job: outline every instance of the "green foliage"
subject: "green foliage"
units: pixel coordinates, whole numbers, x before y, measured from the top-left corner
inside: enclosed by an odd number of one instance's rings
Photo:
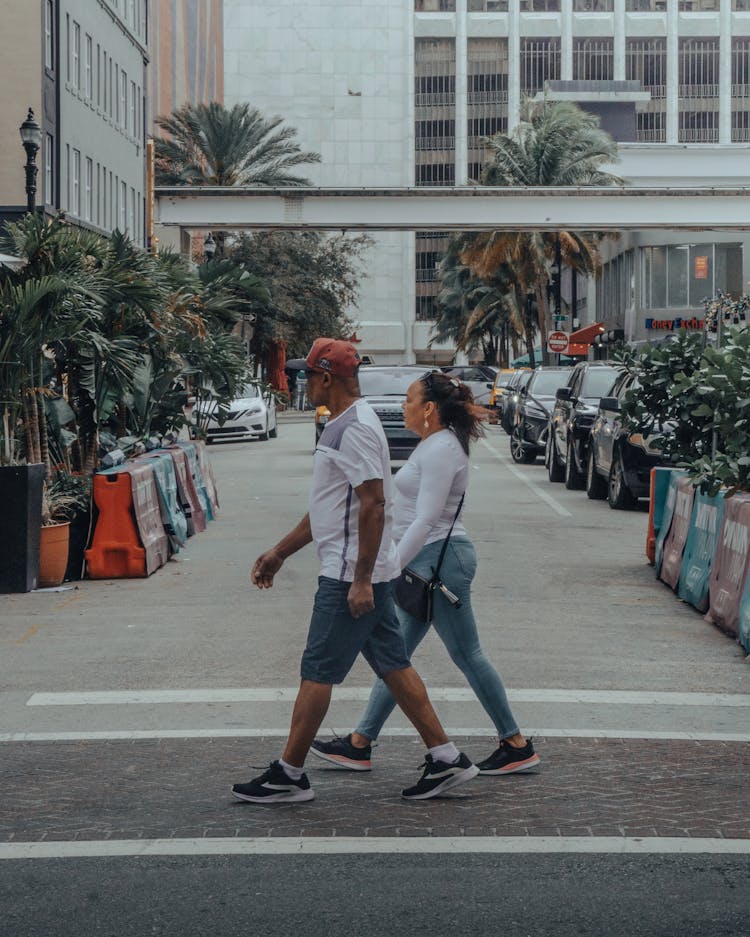
[[[728,328],[721,347],[706,343],[703,335],[681,330],[676,339],[648,349],[637,356],[625,356],[624,363],[639,376],[640,390],[629,393],[623,407],[623,415],[633,430],[644,434],[657,433],[653,442],[669,460],[686,469],[696,485],[704,492],[715,494],[722,486],[731,490],[750,491],[750,333],[745,326]]]

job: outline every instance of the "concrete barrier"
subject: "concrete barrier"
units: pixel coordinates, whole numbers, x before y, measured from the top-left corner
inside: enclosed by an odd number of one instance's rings
[[[658,578],[662,564],[665,541],[670,531],[677,492],[677,481],[686,474],[682,471],[668,468],[656,468],[657,473],[656,491],[657,503],[654,515],[654,524],[656,532],[655,545],[655,571]],[[666,482],[662,479],[666,478]]]
[[[704,618],[735,637],[739,637],[740,604],[745,590],[750,558],[750,495],[740,493],[725,499],[723,519],[709,579],[709,608]]]
[[[680,577],[683,555],[691,525],[695,488],[688,477],[676,477],[676,489],[672,513],[672,518],[669,531],[663,542],[662,561],[658,577],[673,589],[677,588]]]
[[[709,579],[724,512],[724,491],[715,496],[704,495],[696,489],[691,524],[684,550],[677,594],[700,611],[705,612],[708,607]]]

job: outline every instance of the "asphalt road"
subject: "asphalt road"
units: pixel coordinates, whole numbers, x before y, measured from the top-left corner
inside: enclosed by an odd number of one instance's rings
[[[210,448],[223,506],[219,519],[149,580],[86,582],[62,592],[0,597],[0,935],[231,935],[251,932],[367,935],[418,931],[445,936],[467,928],[512,935],[750,935],[750,669],[740,648],[655,580],[645,560],[646,511],[617,512],[548,481],[542,465],[516,466],[509,461],[507,437],[495,427],[474,450],[466,520],[481,559],[474,601],[485,647],[504,677],[521,727],[535,735],[543,766],[540,774],[473,781],[463,797],[405,805],[397,791],[416,776],[422,750],[406,722],[395,714],[375,753],[376,770],[362,778],[308,766],[317,797],[310,805],[258,808],[233,802],[228,787],[278,755],[288,724],[317,567],[311,549],[288,562],[270,593],[253,591],[246,576],[255,556],[293,526],[305,510],[314,430],[308,420],[281,422],[278,440]],[[445,724],[469,753],[478,758],[493,748],[491,725],[437,641],[429,636],[415,657]],[[351,729],[371,683],[367,668],[359,662],[333,703],[324,731]]]

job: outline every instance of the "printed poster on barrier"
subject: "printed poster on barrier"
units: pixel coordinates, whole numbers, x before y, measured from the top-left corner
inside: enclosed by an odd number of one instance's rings
[[[708,609],[708,597],[709,579],[724,512],[724,491],[715,496],[707,496],[696,490],[693,517],[684,551],[677,595],[703,613]]]
[[[655,571],[658,578],[660,572],[663,558],[664,543],[669,532],[671,526],[677,490],[677,482],[687,473],[679,470],[671,470],[665,501],[661,513],[661,521],[656,539],[655,550]]]
[[[736,637],[738,636],[740,600],[744,590],[750,556],[750,495],[738,494],[725,499],[724,515],[709,581],[709,610],[704,618]]]
[[[663,547],[662,564],[659,574],[659,578],[675,590],[679,581],[684,551],[690,529],[695,490],[691,480],[687,476],[677,480],[676,491],[672,520],[669,532],[664,541]]]

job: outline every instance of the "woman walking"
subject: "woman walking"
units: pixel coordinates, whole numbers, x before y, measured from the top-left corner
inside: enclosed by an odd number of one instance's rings
[[[474,405],[470,388],[441,372],[432,370],[410,385],[403,408],[406,427],[420,435],[420,441],[405,466],[396,474],[393,533],[398,549],[400,565],[429,580],[448,537],[439,577],[460,602],[456,607],[437,589],[433,594],[432,622],[423,622],[398,608],[408,654],[412,655],[432,624],[455,664],[460,668],[498,731],[499,747],[485,760],[477,763],[481,774],[498,775],[527,770],[539,764],[531,739],[524,738],[511,712],[503,682],[481,647],[471,604],[471,584],[476,571],[476,553],[462,523],[460,507],[468,481],[470,443],[480,437],[483,411]],[[360,771],[371,770],[371,744],[377,737],[396,703],[382,680],[377,680],[357,729],[345,738],[313,742],[312,753],[342,768]]]

